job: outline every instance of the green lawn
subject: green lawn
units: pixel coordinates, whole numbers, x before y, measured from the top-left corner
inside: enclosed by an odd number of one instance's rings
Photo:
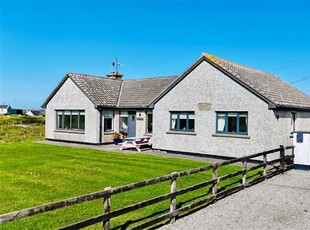
[[[84,194],[101,190],[109,186],[115,187],[168,174],[174,171],[181,171],[205,165],[207,163],[188,160],[153,156],[145,154],[127,154],[49,145],[23,142],[24,143],[0,143],[0,214],[22,209]],[[102,214],[102,199],[97,200],[62,209],[0,225],[0,229],[54,229],[96,215]],[[170,192],[170,181],[113,196],[111,202],[112,210],[116,209],[129,204]],[[169,207],[169,201],[165,201],[158,204],[141,209],[128,215],[113,219],[111,223],[112,227],[120,229],[120,224],[138,221],[144,217],[162,213],[167,211]],[[177,187],[180,188],[211,179],[211,172],[204,172],[178,179]],[[178,197],[178,205],[194,201],[206,195],[208,187],[194,192]],[[236,166],[230,166],[220,169],[220,174],[228,173],[240,168]],[[90,228],[95,229],[101,228],[101,223]],[[240,177],[234,179],[240,180]]]

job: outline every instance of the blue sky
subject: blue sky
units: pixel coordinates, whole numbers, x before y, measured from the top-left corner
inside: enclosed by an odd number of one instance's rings
[[[211,1],[181,0],[151,0],[147,1],[129,0],[125,1],[73,0],[0,0],[0,103],[10,104],[14,108],[39,108],[47,97],[67,72],[76,72],[104,76],[112,70],[111,63],[117,56],[121,65],[120,71],[126,79],[180,74],[205,52],[248,66],[276,74],[286,81],[291,82],[307,78],[293,85],[309,95],[310,93],[310,0],[281,1],[275,0],[215,0]]]

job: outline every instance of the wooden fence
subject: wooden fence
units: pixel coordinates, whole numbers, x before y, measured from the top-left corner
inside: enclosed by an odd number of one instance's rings
[[[180,172],[174,172],[170,174],[152,179],[113,188],[108,187],[101,191],[88,194],[64,200],[30,208],[1,215],[0,216],[0,224],[42,213],[89,201],[101,198],[103,198],[103,207],[104,213],[100,215],[60,228],[63,229],[77,229],[92,225],[101,222],[105,230],[110,229],[110,220],[116,217],[165,200],[170,200],[170,210],[168,213],[158,216],[139,225],[133,227],[130,229],[141,229],[155,225],[167,219],[170,219],[170,224],[174,222],[179,214],[199,206],[205,205],[209,203],[214,202],[235,192],[290,169],[294,167],[293,163],[294,155],[294,146],[280,146],[280,148],[275,149],[247,156],[209,165]],[[113,195],[170,180],[170,193],[162,195],[146,200],[115,210],[111,211],[111,205],[110,200]],[[177,197],[183,194],[200,189],[207,186],[212,186],[212,195],[182,207],[177,208]],[[182,177],[201,172],[207,171],[212,169],[212,179],[192,186],[177,190],[177,178]],[[222,191],[218,191],[218,184],[223,181],[242,174],[242,183],[229,188]],[[223,166],[241,162],[243,169],[223,176],[218,176],[218,169]],[[257,178],[250,180],[247,177],[247,173],[258,169],[262,169],[262,174]],[[257,158],[263,158],[259,162],[249,167],[248,164]],[[279,153],[279,157],[274,157],[268,162],[267,156],[275,153]]]

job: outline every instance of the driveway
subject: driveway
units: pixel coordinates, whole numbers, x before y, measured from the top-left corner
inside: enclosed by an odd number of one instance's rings
[[[174,224],[163,226],[160,230],[205,229],[295,229],[310,229],[310,171],[291,170],[280,175],[276,176],[261,183],[245,189],[221,200],[201,210],[177,220]]]

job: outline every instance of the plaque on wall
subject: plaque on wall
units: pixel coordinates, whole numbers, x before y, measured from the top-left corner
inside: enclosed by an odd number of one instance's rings
[[[199,111],[207,111],[211,110],[211,103],[198,103],[198,107]]]

